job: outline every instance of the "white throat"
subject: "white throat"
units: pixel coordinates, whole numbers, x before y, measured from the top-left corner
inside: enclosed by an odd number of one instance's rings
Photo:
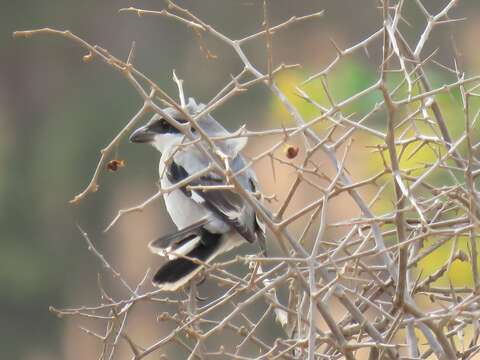
[[[155,136],[155,140],[150,144],[154,147],[160,152],[163,154],[170,154],[172,150],[176,149],[176,145],[180,144],[182,140],[183,136],[182,134],[160,134]]]

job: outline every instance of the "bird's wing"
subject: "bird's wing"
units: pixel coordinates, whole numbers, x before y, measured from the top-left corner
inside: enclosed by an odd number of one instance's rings
[[[254,210],[249,204],[245,202],[241,196],[234,191],[223,189],[203,191],[201,190],[188,190],[186,187],[182,189],[186,195],[190,197],[195,201],[205,206],[215,214],[231,226],[249,242],[254,242],[257,238],[257,233],[259,230]],[[165,174],[171,183],[176,183],[195,173],[195,171],[189,171],[189,162],[187,157],[179,157],[172,161]],[[225,180],[212,172],[204,176],[198,178],[190,182],[190,186],[212,186],[225,185]],[[248,191],[255,191],[253,181],[247,180],[245,186]]]
[[[208,219],[204,218],[194,223],[187,227],[170,234],[161,237],[157,239],[150,242],[149,247],[152,252],[161,255],[163,255],[165,252],[174,251],[184,254],[188,253],[189,246],[187,246],[201,231],[204,225],[208,223]]]

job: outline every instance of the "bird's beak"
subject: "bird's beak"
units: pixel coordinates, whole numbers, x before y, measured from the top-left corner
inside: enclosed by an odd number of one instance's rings
[[[155,136],[155,133],[150,130],[149,130],[147,126],[144,126],[137,129],[131,134],[130,138],[129,138],[131,142],[136,143],[148,143],[153,141]]]

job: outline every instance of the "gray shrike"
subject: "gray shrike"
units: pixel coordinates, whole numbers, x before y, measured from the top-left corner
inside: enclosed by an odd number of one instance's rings
[[[242,244],[245,240],[251,243],[257,241],[265,252],[265,225],[257,218],[254,208],[235,192],[227,189],[192,190],[184,186],[163,195],[167,210],[178,229],[175,233],[164,236],[151,242],[149,246],[152,252],[168,258],[167,262],[157,271],[153,278],[153,284],[163,290],[173,291],[184,285],[200,271],[201,265],[184,257],[196,259],[207,263],[220,254]],[[207,168],[210,162],[208,158],[195,143],[188,139],[177,129],[156,113],[146,125],[135,130],[130,137],[130,141],[137,143],[149,143],[161,153],[159,166],[160,182],[162,188],[167,188]],[[233,172],[238,171],[246,166],[246,162],[240,152],[246,143],[247,138],[232,138],[215,142],[218,149],[230,158],[230,167]],[[198,126],[212,138],[231,134],[210,115],[206,114],[197,120]],[[192,180],[188,185],[195,186],[211,186],[226,185],[225,179],[212,171]],[[243,188],[252,193],[258,192],[258,183],[254,172],[249,168],[236,177]],[[188,122],[178,110],[170,107],[162,110],[182,125]],[[204,104],[197,105],[191,97],[185,111],[193,116],[204,109]],[[200,138],[195,129],[190,127],[192,138]]]

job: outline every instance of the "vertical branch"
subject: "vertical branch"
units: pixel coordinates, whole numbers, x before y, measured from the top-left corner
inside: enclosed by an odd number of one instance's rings
[[[462,99],[465,122],[466,140],[468,156],[465,171],[465,178],[468,190],[469,220],[472,225],[479,223],[476,216],[478,209],[477,207],[478,199],[475,187],[475,181],[472,175],[474,163],[473,136],[472,127],[470,119],[470,94],[466,92],[463,86],[461,86]],[[470,237],[471,265],[473,277],[474,289],[474,293],[478,295],[480,292],[480,282],[478,264],[478,259],[477,238],[475,226],[472,226],[470,230]]]
[[[270,26],[268,17],[267,0],[263,0],[263,13],[264,17],[263,26],[265,30],[266,47],[267,59],[267,71],[269,84],[272,84],[273,80],[273,73],[272,75],[273,67],[273,62],[272,39],[272,35],[270,30]]]
[[[177,86],[179,94],[180,105],[184,110],[186,106],[186,104],[183,87],[183,80],[179,79],[176,74],[175,70],[173,70],[173,79]]]
[[[315,271],[316,263],[315,259],[320,248],[320,244],[323,239],[326,227],[326,217],[328,205],[328,197],[325,195],[323,202],[320,218],[320,224],[316,239],[308,262],[309,276],[309,295],[310,299],[309,312],[310,317],[308,343],[308,360],[315,360],[315,355],[316,343],[315,339],[316,335],[315,316],[314,317],[317,291]],[[343,341],[340,337],[338,341]]]
[[[395,143],[395,129],[397,112],[397,108],[390,96],[386,84],[389,67],[390,38],[391,31],[387,31],[390,25],[389,8],[389,0],[383,0],[383,13],[384,21],[383,44],[383,56],[380,89],[383,95],[388,114],[387,123],[387,131],[385,141],[390,157],[392,172],[394,178],[396,199],[396,209],[395,214],[396,230],[399,243],[403,243],[406,239],[404,212],[404,197],[401,190],[400,181],[401,173]],[[408,249],[403,247],[399,249],[399,255],[396,290],[396,303],[399,305],[403,304],[406,287],[407,264],[408,258]]]
[[[194,318],[197,314],[197,300],[198,294],[197,285],[194,281],[190,282],[189,288],[188,297],[187,313],[189,318]],[[200,336],[196,340],[197,342],[194,348],[189,357],[189,359],[194,359],[197,355],[201,358],[203,358],[203,340]],[[199,334],[200,330],[197,323],[194,323],[193,326],[194,334]]]
[[[400,167],[397,155],[395,140],[395,122],[397,111],[397,109],[391,98],[384,84],[381,88],[383,93],[388,111],[388,117],[386,143],[390,157],[395,186],[396,202],[395,218],[396,228],[399,243],[404,243],[407,238],[405,228],[406,226],[404,213],[405,209],[405,198],[403,195],[401,188],[401,176]],[[398,272],[398,276],[396,288],[396,303],[400,305],[404,302],[404,298],[406,289],[407,264],[408,258],[408,246],[403,246],[399,248]]]

